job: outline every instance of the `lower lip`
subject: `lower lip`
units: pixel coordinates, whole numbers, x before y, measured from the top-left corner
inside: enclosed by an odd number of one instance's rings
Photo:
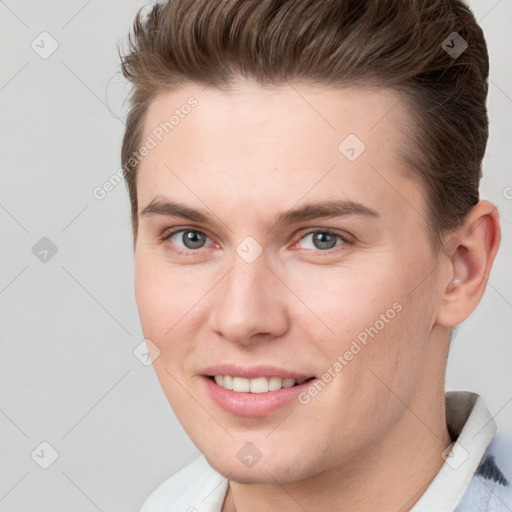
[[[238,392],[226,389],[218,385],[210,378],[203,376],[208,394],[214,402],[226,411],[232,414],[247,417],[256,417],[268,415],[296,399],[300,393],[306,390],[316,379],[312,379],[295,386],[265,393],[260,393]]]

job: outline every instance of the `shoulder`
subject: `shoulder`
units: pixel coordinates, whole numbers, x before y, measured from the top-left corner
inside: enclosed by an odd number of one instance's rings
[[[204,455],[200,455],[157,487],[145,501],[140,512],[166,512],[172,508],[173,512],[217,512],[218,508],[222,503],[228,484],[227,479],[221,475],[210,466]]]
[[[458,512],[479,512],[483,511],[508,512],[512,509],[512,432],[497,432],[485,452],[463,497],[456,510]]]
[[[480,476],[490,481],[495,482],[512,489],[512,431],[510,432],[497,432],[486,451],[475,474]]]

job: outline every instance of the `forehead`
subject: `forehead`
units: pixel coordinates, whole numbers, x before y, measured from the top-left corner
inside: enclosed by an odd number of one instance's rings
[[[189,85],[176,91],[162,94],[153,101],[148,110],[145,120],[143,141],[152,140],[152,148],[140,163],[138,181],[139,206],[143,207],[158,194],[186,196],[190,203],[200,207],[200,198],[217,201],[233,208],[259,204],[263,213],[271,204],[278,204],[282,209],[303,199],[328,199],[341,197],[390,210],[411,208],[411,201],[422,209],[423,197],[416,181],[408,179],[399,154],[405,143],[404,132],[408,114],[398,93],[385,89],[378,90],[347,88],[337,89],[299,84],[292,84],[275,88],[266,88],[247,82],[240,82],[234,90],[228,91],[196,85]]]

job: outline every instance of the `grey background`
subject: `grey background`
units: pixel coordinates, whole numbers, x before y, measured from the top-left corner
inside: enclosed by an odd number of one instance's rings
[[[136,511],[155,486],[198,454],[172,413],[151,367],[145,366],[132,354],[143,338],[133,293],[133,258],[127,193],[123,182],[99,201],[92,193],[120,169],[119,151],[123,132],[124,99],[127,90],[118,79],[117,42],[126,37],[137,8],[150,2],[139,0],[0,0],[0,232],[0,342],[0,512],[30,511]],[[491,81],[489,99],[491,133],[485,164],[482,197],[497,204],[502,218],[503,242],[484,298],[473,316],[462,326],[452,346],[447,373],[447,389],[474,390],[484,398],[501,431],[512,431],[512,274],[510,270],[512,203],[511,144],[512,116],[512,70],[510,65],[512,0],[475,0],[470,3],[486,34],[491,57]],[[60,455],[47,470],[37,465],[51,462],[52,450],[39,443],[48,442]],[[39,55],[50,50],[53,39],[59,46],[47,59]],[[53,256],[48,242],[47,237],[58,251]]]

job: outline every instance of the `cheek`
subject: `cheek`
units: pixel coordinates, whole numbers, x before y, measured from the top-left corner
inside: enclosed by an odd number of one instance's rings
[[[391,421],[400,411],[402,404],[390,390],[405,400],[409,400],[421,375],[421,369],[428,344],[430,328],[430,313],[432,297],[427,283],[411,292],[418,280],[415,269],[397,269],[393,271],[381,261],[381,269],[363,272],[337,270],[316,280],[313,294],[310,280],[303,276],[303,281],[296,294],[307,298],[307,306],[315,313],[316,317],[309,313],[301,321],[301,328],[309,333],[308,339],[315,340],[318,355],[322,355],[328,390],[320,392],[318,399],[312,399],[312,410],[316,408],[318,414],[327,409],[333,418],[343,418],[348,430],[355,433],[360,430],[360,417],[378,412],[382,422]],[[315,334],[312,326],[317,324],[324,334]],[[339,408],[328,408],[334,402],[341,404]],[[367,428],[374,428],[376,433],[381,426],[377,424]],[[320,318],[330,329],[325,328],[316,318]],[[332,430],[333,440],[338,434],[337,429]],[[361,400],[363,389],[365,399]]]
[[[330,269],[317,269],[313,273],[301,272],[300,277],[296,275],[296,294],[302,299],[307,310],[304,316],[304,323],[318,325],[326,335],[327,347],[339,351],[357,335],[378,322],[380,328],[380,314],[388,315],[392,321],[396,316],[397,307],[393,308],[393,304],[400,300],[400,288],[395,281],[391,283],[385,281],[385,276],[360,268],[334,267]],[[290,282],[294,282],[294,277],[290,275]]]
[[[155,322],[154,327],[162,327],[163,323],[169,324],[178,313],[175,306],[186,301],[187,293],[190,288],[186,286],[185,271],[165,264],[160,257],[154,256],[150,250],[145,252],[142,248],[136,256],[135,263],[135,297],[143,325],[145,319]]]
[[[405,370],[411,357],[418,359],[425,347],[430,327],[433,297],[427,279],[422,285],[418,285],[424,275],[418,267],[404,266],[402,259],[380,258],[379,263],[353,268],[348,267],[317,270],[313,273],[297,272],[295,291],[307,307],[304,314],[294,316],[312,340],[316,340],[317,347],[324,356],[325,363],[332,364],[341,355],[345,355],[351,366],[365,366],[375,365],[390,373]],[[291,283],[295,276],[290,276]]]
[[[160,362],[176,364],[185,358],[186,354],[192,349],[193,344],[191,340],[194,336],[195,329],[204,323],[205,305],[207,301],[203,300],[208,289],[208,281],[203,270],[202,275],[198,275],[198,270],[190,266],[176,267],[162,262],[162,258],[152,257],[151,253],[143,254],[142,252],[136,257],[135,270],[135,296],[141,324],[144,336],[152,341],[161,351]]]
[[[161,349],[167,331],[172,328],[176,321],[177,310],[176,306],[183,292],[176,293],[177,288],[176,283],[169,278],[169,272],[164,270],[161,265],[149,254],[140,253],[136,255],[135,270],[135,297],[142,327],[145,337],[150,339]]]
[[[150,258],[146,258],[138,254],[136,258],[135,269],[135,281],[134,283],[135,297],[144,335],[152,339],[158,331],[160,326],[154,321],[159,318],[161,322],[166,317],[162,315],[163,310],[168,308],[164,302],[170,295],[165,295],[164,292],[165,287],[158,275]]]

